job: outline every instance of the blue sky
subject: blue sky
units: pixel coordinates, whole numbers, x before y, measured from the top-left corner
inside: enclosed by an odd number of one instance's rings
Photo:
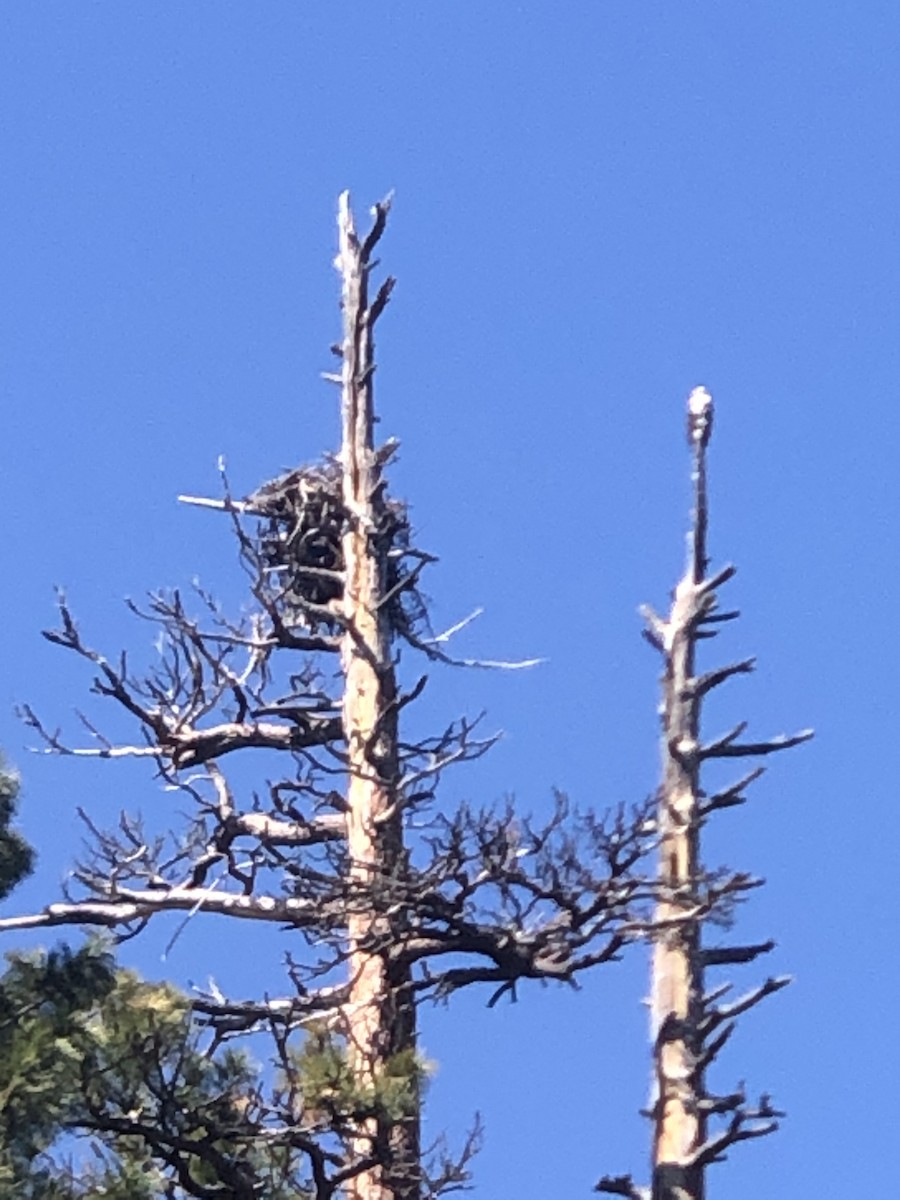
[[[553,785],[592,805],[641,799],[656,784],[656,659],[639,635],[638,603],[663,605],[682,564],[688,466],[683,434],[683,398],[699,382],[716,395],[711,552],[740,567],[728,597],[745,615],[714,647],[727,658],[758,654],[761,668],[712,705],[710,734],[746,717],[759,735],[816,726],[817,741],[775,761],[746,808],[722,816],[708,836],[710,860],[760,872],[770,882],[741,916],[740,934],[779,940],[767,968],[795,973],[796,984],[747,1018],[715,1081],[770,1090],[791,1115],[782,1132],[713,1170],[712,1194],[746,1200],[777,1179],[781,1194],[846,1195],[888,1171],[894,1117],[886,1101],[899,1068],[889,1000],[897,991],[896,688],[900,654],[891,629],[900,598],[896,561],[900,291],[900,8],[891,2],[462,4],[52,3],[0,9],[0,370],[4,596],[0,742],[25,775],[24,827],[41,852],[40,874],[8,904],[15,910],[53,894],[79,840],[75,805],[103,814],[161,803],[143,771],[33,757],[11,707],[23,699],[59,723],[85,698],[86,675],[37,635],[53,618],[53,585],[64,584],[85,631],[111,650],[150,641],[125,615],[120,598],[197,576],[235,598],[239,579],[224,528],[174,503],[178,492],[216,492],[215,457],[224,453],[239,491],[336,444],[335,396],[318,377],[338,328],[333,257],[336,194],[349,186],[360,208],[397,189],[383,260],[400,281],[380,338],[382,430],[404,444],[393,487],[410,498],[421,541],[442,557],[429,582],[440,621],[486,607],[460,648],[490,657],[546,655],[548,664],[526,675],[450,674],[434,685],[429,714],[487,709],[507,736],[490,758],[447,779],[446,803],[515,794],[523,808],[541,810]],[[536,990],[489,1013],[474,995],[424,1021],[424,1047],[439,1063],[428,1124],[460,1133],[474,1108],[484,1111],[489,1140],[477,1168],[477,1196],[584,1195],[603,1171],[645,1173],[647,1131],[635,1110],[647,1099],[646,966],[640,953],[575,994]],[[277,941],[235,966],[222,963],[228,932],[208,926],[183,938],[163,965],[157,940],[127,948],[147,974],[216,978],[240,994],[277,978]]]

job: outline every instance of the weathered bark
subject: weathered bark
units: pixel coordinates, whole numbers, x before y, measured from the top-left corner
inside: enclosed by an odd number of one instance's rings
[[[359,1084],[374,1086],[393,1056],[416,1051],[416,1027],[408,972],[389,965],[390,919],[378,910],[391,879],[404,869],[402,822],[398,803],[397,687],[393,661],[392,636],[386,604],[389,544],[384,535],[386,513],[384,485],[374,443],[374,326],[394,283],[388,278],[370,303],[368,286],[372,251],[383,229],[387,204],[376,206],[374,228],[363,241],[357,236],[346,192],[340,199],[338,268],[341,274],[344,329],[341,378],[343,431],[341,457],[346,526],[343,542],[345,576],[342,660],[345,682],[343,715],[348,761],[347,826],[351,887],[355,894],[348,925],[350,956],[350,996],[347,1008],[350,1059]],[[390,1161],[355,1176],[346,1189],[352,1200],[409,1200],[419,1193],[419,1120],[416,1112],[392,1127],[385,1122],[371,1121],[357,1151],[364,1157],[373,1143]]]
[[[712,414],[708,394],[702,412],[689,414],[689,436],[693,453],[694,512],[685,574],[676,588],[673,605],[663,633],[665,663],[662,726],[663,777],[659,800],[659,879],[663,889],[655,914],[658,927],[652,961],[651,1003],[655,1086],[653,1165],[653,1199],[663,1200],[702,1200],[704,1193],[703,1171],[690,1163],[694,1151],[705,1142],[705,1123],[700,1102],[705,1093],[698,1032],[702,1011],[703,983],[699,920],[684,921],[684,904],[693,898],[700,873],[699,845],[700,785],[700,693],[694,686],[698,624],[711,590],[706,583],[706,451]]]

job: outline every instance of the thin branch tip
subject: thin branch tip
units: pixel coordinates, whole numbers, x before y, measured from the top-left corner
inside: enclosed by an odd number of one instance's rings
[[[714,413],[713,397],[704,386],[697,386],[690,392],[687,402],[688,424],[688,442],[696,450],[701,452],[706,449],[711,437]]]

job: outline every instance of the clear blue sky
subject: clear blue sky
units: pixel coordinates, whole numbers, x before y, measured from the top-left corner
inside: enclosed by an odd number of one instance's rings
[[[889,1175],[893,1163],[898,921],[896,791],[899,571],[897,565],[900,357],[900,7],[893,2],[585,3],[69,3],[59,0],[0,9],[0,359],[3,604],[0,743],[25,774],[24,828],[42,850],[39,877],[7,905],[17,910],[52,893],[77,847],[76,803],[103,815],[162,803],[143,771],[30,757],[11,705],[26,698],[53,722],[84,701],[86,674],[37,636],[53,620],[52,585],[65,584],[85,630],[111,650],[150,639],[123,614],[120,597],[199,576],[235,596],[238,578],[226,532],[213,518],[177,506],[177,492],[216,492],[215,457],[224,452],[239,490],[336,444],[334,394],[317,379],[338,326],[333,256],[335,196],[349,186],[360,209],[395,187],[396,205],[382,256],[400,281],[380,339],[382,429],[404,443],[394,486],[410,497],[422,542],[442,557],[429,582],[440,620],[487,608],[462,648],[489,656],[546,655],[549,664],[527,675],[453,674],[433,690],[433,718],[485,707],[508,736],[491,758],[446,780],[446,802],[515,793],[523,807],[541,809],[553,784],[594,805],[642,798],[656,783],[656,659],[639,637],[638,603],[663,604],[680,569],[687,498],[683,398],[699,382],[715,393],[712,553],[740,566],[729,596],[746,614],[715,647],[722,656],[759,655],[759,674],[732,685],[711,710],[711,734],[744,717],[760,736],[815,725],[817,741],[776,761],[746,808],[723,816],[709,835],[710,858],[764,874],[770,883],[741,916],[741,935],[779,939],[768,968],[796,974],[796,984],[747,1018],[715,1080],[771,1090],[791,1114],[783,1132],[713,1170],[711,1195],[745,1200],[760,1194],[842,1196]],[[486,1012],[479,996],[425,1018],[424,1047],[440,1064],[428,1122],[460,1133],[474,1108],[484,1111],[489,1141],[476,1169],[479,1197],[583,1196],[603,1171],[645,1172],[648,1132],[636,1113],[648,1091],[642,955],[601,972],[581,995],[525,989],[519,1004]],[[276,940],[235,968],[221,965],[227,932],[209,925],[180,942],[165,965],[154,941],[127,951],[147,974],[217,979],[238,995],[278,979]]]

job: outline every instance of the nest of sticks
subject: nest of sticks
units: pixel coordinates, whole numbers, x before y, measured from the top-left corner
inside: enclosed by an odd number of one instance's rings
[[[255,541],[256,555],[265,577],[267,598],[273,602],[286,626],[333,633],[340,630],[343,604],[344,574],[343,537],[349,517],[343,504],[341,466],[333,457],[319,463],[292,470],[262,485],[241,504],[244,512],[259,518]],[[417,630],[428,627],[426,605],[416,585],[421,566],[432,557],[412,548],[407,506],[398,500],[385,498],[375,506],[379,523],[371,532],[373,550],[385,565],[384,606],[394,631],[414,638]]]

